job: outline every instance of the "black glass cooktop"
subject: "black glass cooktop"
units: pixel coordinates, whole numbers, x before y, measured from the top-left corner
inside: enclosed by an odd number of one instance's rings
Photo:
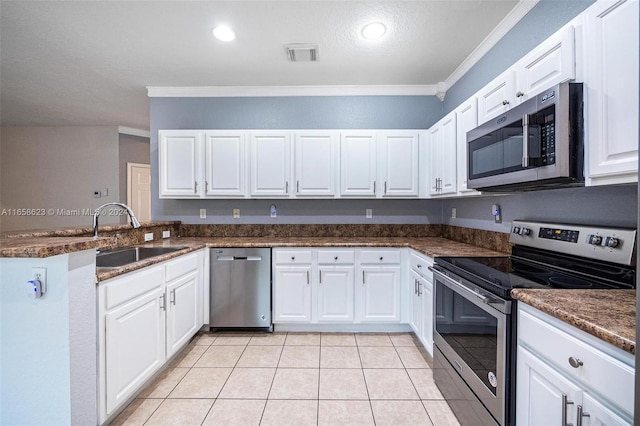
[[[602,262],[529,248],[514,247],[511,257],[439,257],[434,260],[436,264],[495,294],[508,299],[511,288],[547,288],[570,289],[635,289],[635,269],[606,262]]]

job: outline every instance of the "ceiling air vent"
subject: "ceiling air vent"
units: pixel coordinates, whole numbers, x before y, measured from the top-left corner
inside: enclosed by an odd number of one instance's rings
[[[318,44],[300,43],[292,43],[290,44],[286,44],[285,46],[288,59],[293,62],[301,62],[318,61]]]

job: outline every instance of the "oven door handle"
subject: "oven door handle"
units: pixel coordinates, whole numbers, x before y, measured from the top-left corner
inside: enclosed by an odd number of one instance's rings
[[[445,285],[460,293],[464,293],[469,296],[474,297],[478,299],[485,304],[490,305],[490,299],[487,297],[471,289],[456,281],[444,274],[440,271],[430,266],[428,269],[445,281]]]

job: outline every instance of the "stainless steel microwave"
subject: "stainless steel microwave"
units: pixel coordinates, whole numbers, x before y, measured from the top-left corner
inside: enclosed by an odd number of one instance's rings
[[[557,85],[524,102],[503,114],[483,124],[467,133],[467,149],[468,187],[488,192],[541,189],[562,186],[584,186],[583,168],[584,160],[583,133],[584,135],[582,83],[573,83],[565,82]]]

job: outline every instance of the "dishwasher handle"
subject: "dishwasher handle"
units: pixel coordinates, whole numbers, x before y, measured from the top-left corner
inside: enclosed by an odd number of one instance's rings
[[[262,257],[260,256],[218,256],[217,259],[219,261],[262,261]]]

